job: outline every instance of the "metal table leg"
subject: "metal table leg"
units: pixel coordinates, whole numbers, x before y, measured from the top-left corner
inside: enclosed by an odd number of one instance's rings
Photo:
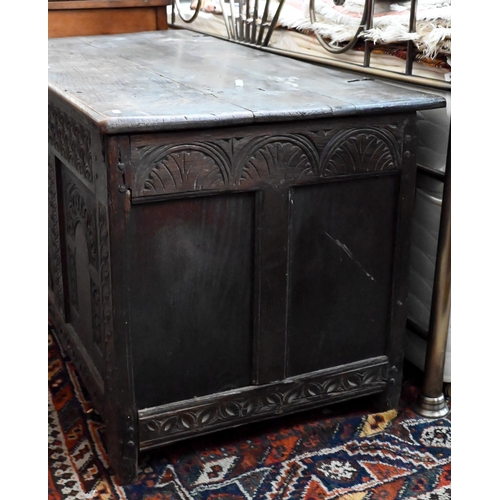
[[[451,135],[450,131],[444,187],[438,244],[429,330],[424,373],[424,379],[419,397],[413,408],[416,413],[427,418],[438,418],[447,415],[449,411],[443,392],[443,380],[445,357],[451,306],[451,170],[451,153],[450,149]]]

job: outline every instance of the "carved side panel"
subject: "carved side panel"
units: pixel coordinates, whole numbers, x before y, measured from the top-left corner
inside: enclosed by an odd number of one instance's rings
[[[385,171],[400,168],[401,163],[398,142],[389,127],[348,128],[340,126],[335,130],[322,130],[311,132],[270,135],[256,135],[241,137],[211,137],[205,142],[163,143],[148,145],[132,146],[132,165],[134,173],[131,178],[133,197],[155,196],[207,190],[236,190],[260,187],[266,184],[277,186],[316,182],[332,176]]]
[[[58,212],[56,169],[55,159],[53,155],[49,154],[48,159],[48,239],[49,247],[48,251],[49,261],[49,283],[55,296],[58,308],[61,314],[63,313],[64,304],[62,267],[60,247],[59,217]]]
[[[65,222],[68,290],[70,308],[79,316],[72,319],[72,324],[75,320],[92,342],[98,353],[102,356],[104,343],[103,336],[103,309],[102,286],[100,275],[102,265],[99,252],[100,243],[97,228],[97,211],[94,205],[93,196],[86,188],[78,186],[67,174],[64,178],[65,200]],[[88,260],[87,265],[83,260],[78,261],[78,250],[83,250],[78,245],[76,233],[79,226],[83,229],[84,240],[80,240],[86,249]],[[79,303],[83,296],[83,304]]]
[[[57,152],[75,171],[78,174],[89,183],[93,183],[93,170],[90,133],[84,126],[77,122],[67,114],[51,103],[48,109],[48,137],[49,143]]]
[[[96,219],[95,210],[87,204],[84,197],[74,183],[69,180],[66,192],[66,231],[69,238],[74,238],[77,224],[82,223],[84,227],[90,262],[95,268],[98,264],[97,243],[95,223]]]
[[[359,367],[342,373],[326,373],[305,378],[289,380],[288,382],[256,387],[243,392],[238,392],[228,395],[222,394],[211,397],[209,402],[187,401],[181,406],[174,404],[175,409],[165,411],[157,415],[139,415],[139,429],[141,448],[145,449],[163,443],[171,442],[189,435],[234,425],[241,421],[248,421],[273,415],[291,412],[299,408],[307,408],[318,402],[325,404],[346,397],[350,394],[362,391],[367,394],[383,390],[387,380],[387,364],[385,362],[377,365]]]
[[[108,378],[114,369],[114,357],[112,339],[112,316],[111,293],[110,258],[107,213],[105,208],[102,204],[98,204],[97,211],[99,250],[99,271],[95,273],[91,269],[90,289],[92,304],[92,332],[94,345],[102,354],[106,362],[106,368],[99,370],[101,363],[95,363],[95,358],[89,359],[89,354],[96,353],[95,349],[90,351],[80,336],[76,336],[73,329],[68,329],[61,311],[55,310],[53,302],[49,302],[49,313],[65,350],[74,362],[76,367],[99,410],[103,415],[105,407],[103,379]],[[70,292],[73,302],[77,304],[77,294],[76,286],[74,292]],[[106,397],[113,392],[113,387],[108,385]],[[76,263],[68,266],[68,271],[72,268],[76,270]],[[80,214],[89,213],[82,210]],[[75,222],[70,223],[73,227]]]

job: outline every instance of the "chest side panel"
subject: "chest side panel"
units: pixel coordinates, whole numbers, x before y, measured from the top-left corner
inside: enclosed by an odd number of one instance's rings
[[[104,387],[104,359],[106,348],[106,332],[111,313],[109,275],[109,255],[107,235],[107,181],[102,138],[93,124],[56,96],[49,94],[48,126],[49,186],[49,227],[48,236],[50,316],[66,349],[71,355],[88,388],[97,404],[101,404]]]

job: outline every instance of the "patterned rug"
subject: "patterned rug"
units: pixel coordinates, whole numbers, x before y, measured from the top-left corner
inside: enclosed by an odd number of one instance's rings
[[[105,427],[92,405],[71,362],[64,359],[49,326],[49,393],[48,410],[49,500],[97,499],[110,500],[279,500],[291,499],[312,500],[330,499],[341,500],[451,500],[451,417],[436,420],[418,418],[409,407],[417,395],[418,380],[413,377],[405,381],[399,409],[381,413],[367,413],[367,402],[362,400],[230,430],[176,444],[141,456],[139,478],[136,483],[122,487],[117,485],[106,455]]]

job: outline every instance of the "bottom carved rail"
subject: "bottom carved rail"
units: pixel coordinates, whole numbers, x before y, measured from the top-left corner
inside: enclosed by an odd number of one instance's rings
[[[139,437],[141,450],[153,448],[191,436],[202,434],[252,421],[289,413],[302,409],[311,408],[355,397],[381,392],[387,387],[388,361],[386,357],[382,356],[332,369],[320,371],[287,379],[281,382],[262,386],[254,386],[152,408],[139,411]]]

